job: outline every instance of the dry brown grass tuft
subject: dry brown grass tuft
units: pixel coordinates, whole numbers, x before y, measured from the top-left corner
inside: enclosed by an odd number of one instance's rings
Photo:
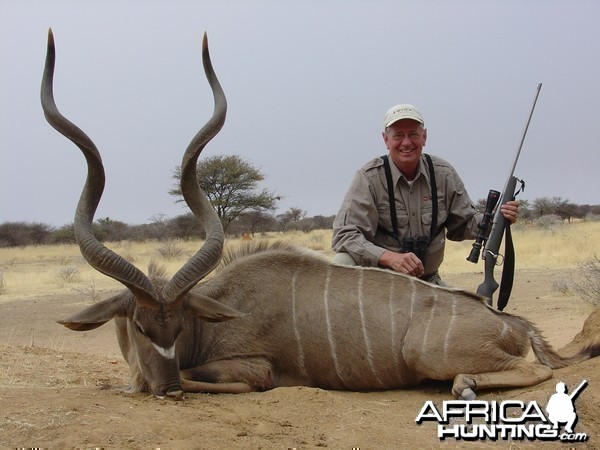
[[[0,272],[0,295],[6,294],[7,288],[4,277],[4,273],[2,272]]]

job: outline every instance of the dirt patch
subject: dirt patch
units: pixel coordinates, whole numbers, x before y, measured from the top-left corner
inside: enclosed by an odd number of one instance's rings
[[[365,393],[330,391],[303,387],[281,388],[266,392],[237,395],[188,394],[183,402],[158,400],[147,394],[128,394],[112,389],[104,389],[105,385],[124,385],[128,380],[128,369],[120,354],[112,325],[108,324],[96,330],[84,333],[74,333],[54,322],[82,308],[83,304],[75,294],[60,297],[46,296],[3,303],[0,324],[0,446],[13,447],[89,448],[93,447],[116,448],[312,448],[435,448],[443,446],[478,448],[494,447],[509,448],[558,447],[558,443],[524,442],[487,442],[439,441],[434,424],[415,425],[415,418],[425,401],[432,400],[437,404],[450,398],[450,383],[432,383],[415,389]],[[552,289],[553,280],[562,275],[559,270],[519,271],[508,312],[519,314],[535,322],[555,348],[564,347],[581,329],[584,321],[593,308],[576,297],[558,293]],[[530,388],[481,392],[478,399],[535,401],[545,405],[559,379],[572,388],[586,378],[590,384],[575,402],[580,420],[576,431],[587,433],[589,441],[574,446],[600,449],[600,357],[579,365],[555,371],[554,379]],[[453,275],[444,278],[449,284],[472,289],[481,281],[481,275]]]

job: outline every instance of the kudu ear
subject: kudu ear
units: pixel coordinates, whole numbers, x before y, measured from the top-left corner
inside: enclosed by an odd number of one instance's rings
[[[213,299],[203,295],[191,292],[189,292],[185,298],[184,303],[189,312],[195,316],[207,322],[221,322],[244,316],[245,314]]]
[[[56,321],[60,324],[74,331],[85,331],[94,329],[99,327],[116,316],[125,316],[127,313],[127,305],[132,299],[132,294],[128,291],[123,291],[115,296],[93,305],[74,315],[67,319]]]

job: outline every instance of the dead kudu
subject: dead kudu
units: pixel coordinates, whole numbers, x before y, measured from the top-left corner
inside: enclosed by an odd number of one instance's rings
[[[104,187],[104,170],[98,150],[84,133],[60,114],[53,100],[54,40],[51,31],[40,98],[47,121],[80,148],[86,158],[89,172],[75,213],[74,228],[83,257],[97,270],[125,284],[126,290],[58,323],[78,332],[93,329],[115,318],[118,341],[131,370],[131,391],[150,390],[155,396],[181,398],[184,392],[238,393],[296,385],[345,390],[379,390],[413,386],[426,379],[453,380],[453,395],[467,399],[475,398],[475,389],[532,385],[551,378],[553,369],[582,361],[598,354],[599,346],[579,350],[575,356],[563,358],[553,351],[533,325],[521,318],[493,310],[473,293],[436,287],[407,276],[376,269],[335,266],[319,256],[283,245],[248,252],[226,263],[207,281],[200,281],[215,268],[222,256],[224,236],[219,219],[196,181],[196,162],[204,146],[219,132],[225,120],[226,100],[211,64],[205,35],[203,46],[204,69],[215,99],[214,115],[196,135],[185,152],[181,168],[181,189],[184,199],[207,233],[204,245],[169,281],[144,273],[99,242],[92,233],[93,218]],[[523,357],[531,346],[541,364],[529,362]]]

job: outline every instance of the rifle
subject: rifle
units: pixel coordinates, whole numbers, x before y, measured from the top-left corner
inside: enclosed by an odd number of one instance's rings
[[[572,401],[573,400],[578,396],[581,391],[582,390],[587,386],[588,382],[585,378],[570,395],[569,393],[569,396]]]
[[[499,286],[494,277],[494,270],[496,265],[504,265],[498,302],[498,308],[501,312],[509,301],[514,275],[514,251],[510,229],[510,224],[503,216],[500,211],[500,207],[496,208],[493,218],[491,230],[486,238],[486,236],[492,214],[500,197],[499,191],[490,190],[486,204],[484,216],[480,224],[478,234],[470,254],[467,260],[473,263],[477,263],[482,247],[484,252],[481,256],[484,261],[484,281],[479,286],[476,292],[487,299],[488,304],[492,305],[493,294]],[[539,82],[535,96],[520,143],[501,197],[500,205],[515,199],[517,194],[524,189],[525,183],[514,176],[514,172],[537,101],[542,86]],[[503,239],[503,234],[506,234],[505,245],[505,255],[498,263],[500,245]],[[517,181],[521,184],[520,190],[515,192]]]

